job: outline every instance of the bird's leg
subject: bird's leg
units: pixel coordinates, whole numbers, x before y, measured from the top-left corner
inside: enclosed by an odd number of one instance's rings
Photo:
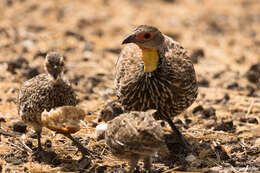
[[[38,147],[37,147],[36,151],[34,151],[33,155],[37,156],[41,156],[42,155],[44,150],[43,149],[41,143],[41,130],[37,130],[36,132],[37,136]]]
[[[189,151],[191,151],[190,145],[178,129],[174,124],[172,120],[171,119],[167,119],[167,121],[174,133],[175,131],[177,135],[180,140],[183,144],[186,150],[187,149]]]
[[[145,158],[144,159],[144,166],[145,170],[148,170],[146,171],[151,172],[152,162],[151,161],[151,157],[149,156]]]
[[[36,134],[37,132],[37,136],[38,146],[37,151],[42,151],[43,149],[42,150],[41,139],[41,131],[37,131]]]
[[[133,173],[137,165],[139,159],[138,156],[133,158],[132,158],[129,163],[130,168],[129,172],[132,173]]]
[[[71,134],[64,134],[65,136],[69,138],[69,139],[73,141],[73,142],[81,153],[82,153],[82,157],[86,156],[84,155],[90,155],[88,156],[94,157],[92,153],[93,153],[93,152],[84,147],[80,142],[71,136]]]

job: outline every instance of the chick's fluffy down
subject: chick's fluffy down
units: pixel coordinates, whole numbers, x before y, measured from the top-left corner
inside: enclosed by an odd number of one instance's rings
[[[61,106],[63,107],[58,107],[54,109],[51,109],[49,112],[45,111],[41,114],[41,120],[43,125],[49,129],[60,133],[66,134],[71,133],[75,133],[80,130],[80,120],[83,120],[85,116],[85,111],[80,108],[73,106]]]

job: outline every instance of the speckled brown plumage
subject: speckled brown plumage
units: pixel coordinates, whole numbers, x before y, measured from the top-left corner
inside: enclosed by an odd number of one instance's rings
[[[164,142],[164,138],[162,130],[160,124],[153,118],[154,110],[149,110],[145,112],[140,112],[134,111],[127,113],[122,114],[119,116],[108,122],[107,131],[106,129],[105,136],[106,144],[108,145],[111,151],[116,157],[130,161],[129,164],[131,167],[130,172],[134,171],[139,159],[144,159],[145,164],[144,167],[150,171],[151,165],[151,157],[160,149],[165,148],[166,151],[167,148]]]
[[[108,102],[104,107],[101,112],[99,118],[99,120],[103,120],[105,122],[109,121],[113,119],[123,113],[123,108],[121,104],[118,100],[115,100]]]
[[[127,43],[131,43],[124,47],[121,53],[116,66],[116,88],[118,97],[125,110],[133,110],[144,111],[148,109],[155,109],[158,111],[155,115],[156,120],[157,119],[167,120],[172,128],[176,130],[172,122],[171,118],[181,113],[189,107],[195,100],[197,96],[197,91],[198,87],[194,68],[192,63],[183,47],[169,37],[161,33],[157,28],[145,25],[141,25],[123,41],[123,44]],[[155,70],[150,72],[144,72],[144,62],[142,58],[143,52],[147,50],[156,50],[159,56],[157,66]],[[153,35],[153,38],[148,39],[146,34]]]
[[[73,90],[68,82],[64,80],[57,81],[53,81],[52,77],[47,74],[41,74],[25,82],[19,93],[19,97],[18,108],[19,114],[26,123],[32,124],[35,129],[41,128],[41,122],[40,115],[44,110],[49,111],[53,108],[66,105],[70,105],[75,106],[77,102],[75,94]]]
[[[25,82],[21,88],[18,95],[18,113],[21,117],[24,122],[32,126],[35,131],[37,132],[38,136],[38,147],[41,148],[40,140],[40,136],[43,126],[41,120],[41,114],[44,110],[49,111],[53,108],[66,105],[75,106],[77,103],[76,95],[73,89],[68,81],[62,76],[64,65],[63,57],[57,53],[53,52],[46,56],[45,66],[46,74],[41,74]]]

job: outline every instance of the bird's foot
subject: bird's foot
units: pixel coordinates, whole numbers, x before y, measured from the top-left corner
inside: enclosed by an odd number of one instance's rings
[[[84,147],[79,141],[74,138],[69,134],[65,134],[65,136],[72,140],[74,144],[82,154],[82,158],[86,157],[90,157],[91,159],[100,158],[99,156],[98,156],[92,151]]]

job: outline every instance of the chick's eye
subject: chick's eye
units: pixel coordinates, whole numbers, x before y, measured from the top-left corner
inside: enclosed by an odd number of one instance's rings
[[[145,39],[149,39],[151,37],[150,33],[145,33],[144,36]]]

